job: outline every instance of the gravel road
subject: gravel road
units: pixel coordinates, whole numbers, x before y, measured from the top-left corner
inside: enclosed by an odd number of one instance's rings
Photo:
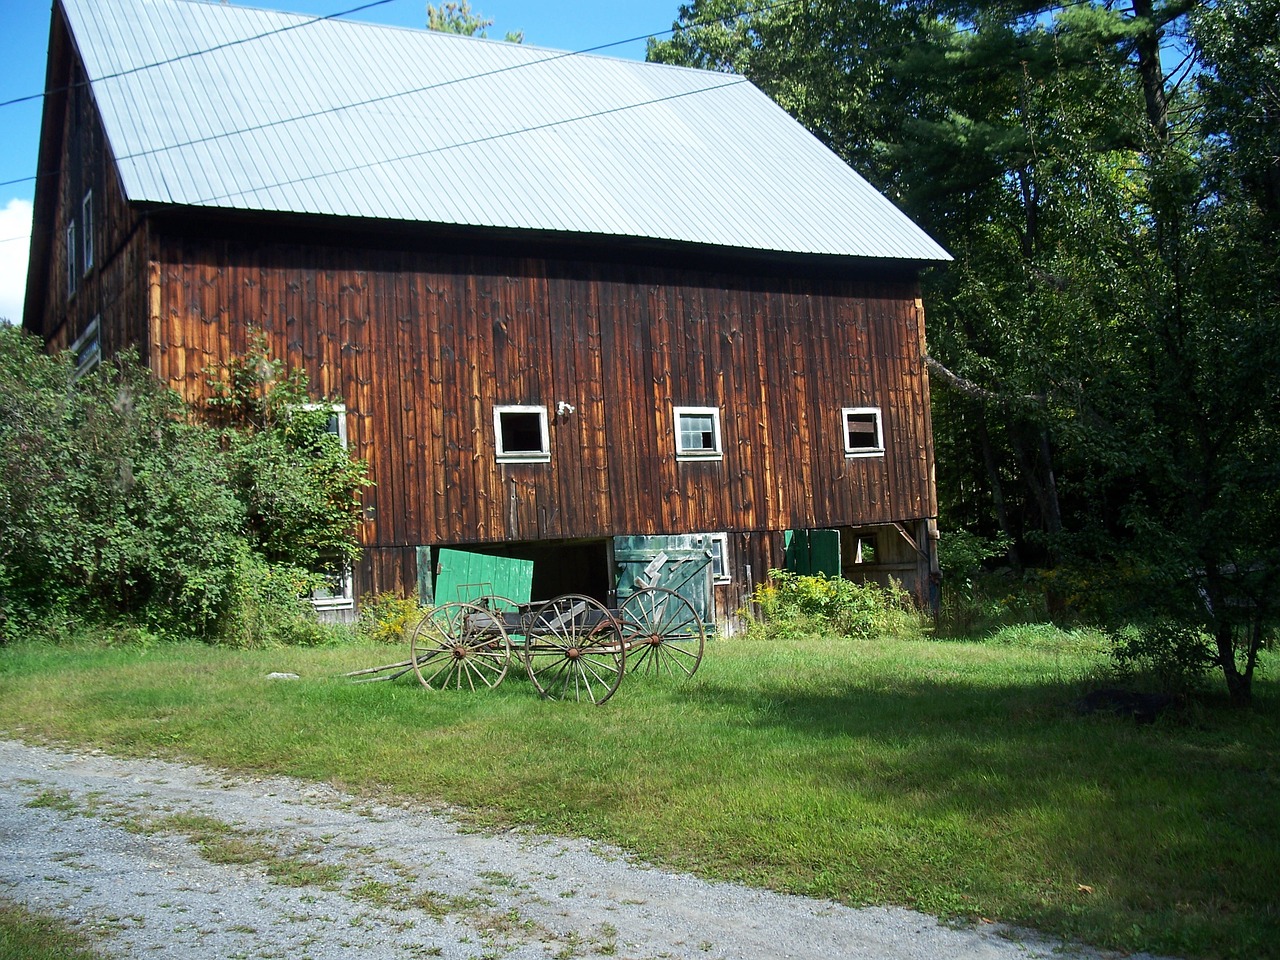
[[[956,930],[924,915],[897,908],[854,908],[677,875],[637,863],[604,845],[511,831],[494,835],[471,831],[443,810],[369,802],[323,785],[273,778],[253,778],[158,760],[128,760],[0,741],[0,898],[64,918],[90,934],[104,956],[118,958],[168,956],[185,960],[244,958],[400,960],[404,958],[685,958],[739,960],[806,958],[1008,960],[1060,956],[1064,946],[992,926]],[[1099,959],[1100,953],[1071,946],[1072,956]]]

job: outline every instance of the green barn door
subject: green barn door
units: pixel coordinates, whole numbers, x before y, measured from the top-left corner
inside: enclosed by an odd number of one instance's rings
[[[786,569],[791,572],[806,575],[821,574],[836,577],[842,574],[839,530],[833,529],[785,531],[784,536]]]
[[[434,571],[428,567],[429,581],[421,575],[422,569],[420,560],[420,592],[422,601],[437,605],[452,601],[474,602],[484,596],[500,596],[522,604],[530,602],[534,561],[481,554],[446,548],[438,550]],[[429,548],[424,548],[424,552],[429,556]]]
[[[618,575],[616,601],[619,607],[632,594],[648,587],[661,587],[677,592],[691,603],[704,624],[713,624],[715,619],[714,597],[712,587],[710,542],[706,535],[652,535],[614,538],[614,558]]]

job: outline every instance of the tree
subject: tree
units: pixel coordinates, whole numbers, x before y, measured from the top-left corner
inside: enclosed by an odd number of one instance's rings
[[[487,30],[495,22],[471,10],[468,0],[461,0],[461,2],[447,2],[438,7],[427,3],[427,28],[436,31],[483,38],[487,38]],[[506,42],[523,43],[523,31],[513,31],[506,34],[504,38]]]
[[[1096,567],[1122,558],[1146,610],[1208,632],[1233,700],[1247,702],[1257,644],[1277,618],[1275,537],[1277,345],[1280,341],[1276,238],[1278,185],[1276,0],[1248,0],[1062,4],[945,0],[902,2],[812,0],[779,6],[740,0],[697,0],[682,9],[672,40],[650,44],[650,58],[741,72],[755,81],[950,248],[957,262],[925,278],[936,390],[935,422],[943,522],[1009,536],[1012,559]]]

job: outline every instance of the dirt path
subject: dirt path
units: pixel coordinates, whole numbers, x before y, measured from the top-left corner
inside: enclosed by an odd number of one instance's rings
[[[638,865],[601,845],[516,832],[490,835],[468,832],[443,812],[368,803],[320,784],[227,775],[195,766],[65,752],[0,740],[0,898],[65,917],[93,934],[105,956],[122,958],[168,956],[185,960],[286,957],[292,960],[443,958],[725,958],[729,960],[831,958],[1007,960],[1050,957],[1061,944],[1019,941],[993,927],[961,931],[902,909],[858,909],[700,880]]]

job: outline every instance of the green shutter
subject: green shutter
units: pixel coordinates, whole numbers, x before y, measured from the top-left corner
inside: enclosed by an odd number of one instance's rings
[[[803,575],[817,575],[840,576],[842,572],[839,531],[834,529],[784,531],[785,564],[788,571]]]

